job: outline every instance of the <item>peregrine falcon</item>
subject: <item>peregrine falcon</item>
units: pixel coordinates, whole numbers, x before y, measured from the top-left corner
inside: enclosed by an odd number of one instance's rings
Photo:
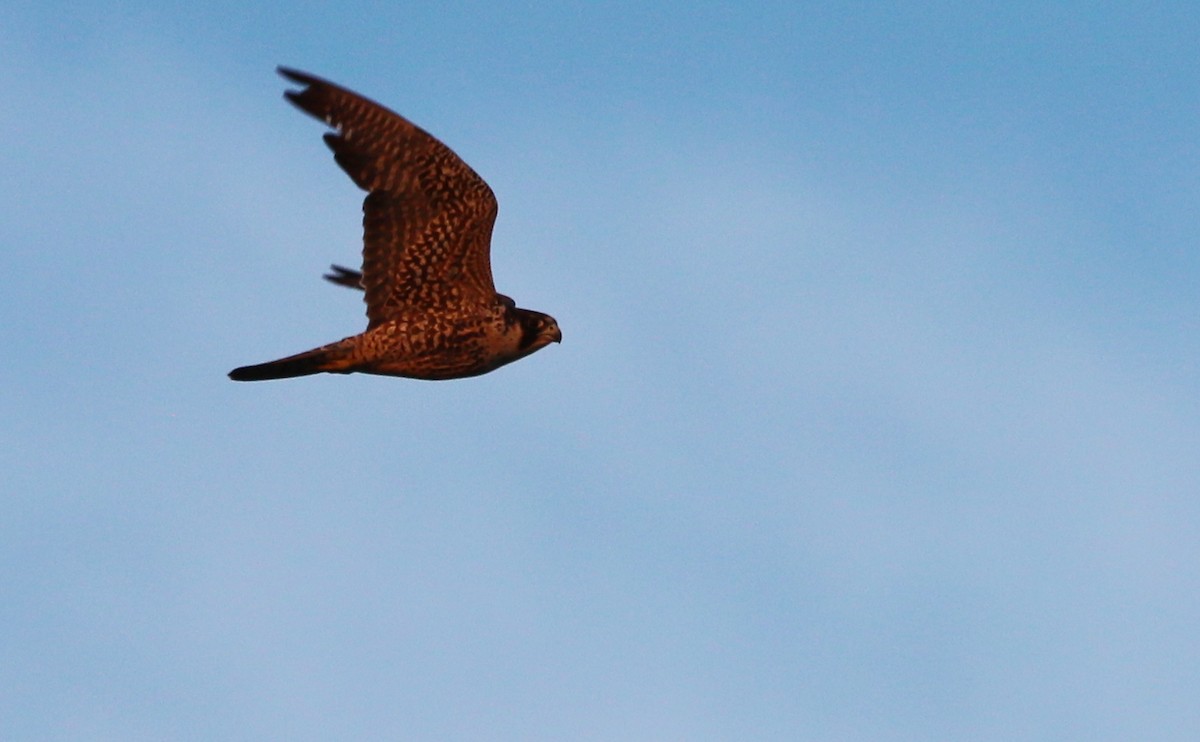
[[[311,75],[280,67],[277,72],[304,88],[284,92],[290,102],[335,130],[323,136],[337,163],[366,194],[363,206],[364,243],[362,273],[336,266],[326,279],[364,290],[368,323],[364,332],[318,348],[270,362],[233,369],[228,375],[235,381],[269,380],[322,373],[364,373],[433,380],[462,378],[483,374],[533,353],[552,342],[561,342],[561,332],[553,316],[517,307],[512,299],[496,292],[490,268],[490,239],[498,205],[486,182],[443,143],[394,112],[351,91]]]

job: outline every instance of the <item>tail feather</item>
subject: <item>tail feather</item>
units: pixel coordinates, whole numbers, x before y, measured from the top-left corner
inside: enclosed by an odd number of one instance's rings
[[[236,381],[255,381],[279,379],[310,375],[328,371],[345,373],[349,371],[345,362],[340,362],[336,355],[323,347],[270,362],[236,368],[229,373],[229,378]]]

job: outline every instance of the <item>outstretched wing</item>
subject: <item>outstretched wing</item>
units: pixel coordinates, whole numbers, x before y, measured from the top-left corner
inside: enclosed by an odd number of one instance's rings
[[[363,290],[362,282],[363,278],[362,273],[333,263],[330,268],[330,272],[323,275],[324,279],[334,284],[354,289]],[[505,295],[496,293],[495,297],[503,304],[511,309],[516,309],[515,300]]]
[[[323,278],[335,284],[351,288],[362,290],[363,288],[362,281],[363,277],[361,272],[346,268],[335,264],[331,265],[330,272],[323,275]]]
[[[285,93],[286,98],[302,110],[327,123],[335,130],[324,137],[340,166],[367,195],[364,201],[364,236],[362,286],[365,290],[369,329],[395,315],[403,306],[433,308],[454,303],[492,301],[495,292],[490,266],[490,238],[497,210],[496,199],[487,184],[448,147],[404,118],[374,102],[320,78],[280,66],[279,74],[306,87]]]

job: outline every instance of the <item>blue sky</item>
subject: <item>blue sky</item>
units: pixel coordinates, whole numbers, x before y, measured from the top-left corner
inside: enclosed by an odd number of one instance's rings
[[[1200,732],[1200,298],[1200,62],[1200,12],[1189,3],[821,4],[603,3],[71,4],[16,2],[0,7],[2,317],[0,383],[0,736],[10,740],[325,739],[669,740],[1194,739]],[[322,126],[285,105],[277,63],[323,75],[391,106],[443,139],[489,181],[501,202],[492,255],[498,289],[559,319],[565,341],[485,377],[442,384],[356,375],[235,385],[225,372],[354,334],[365,325],[360,297],[319,280],[328,263],[356,264],[362,198],[321,145]]]

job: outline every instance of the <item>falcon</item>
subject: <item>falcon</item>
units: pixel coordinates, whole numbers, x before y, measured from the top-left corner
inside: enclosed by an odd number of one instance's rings
[[[291,103],[334,129],[323,137],[338,164],[367,195],[364,199],[362,272],[334,266],[328,281],[364,290],[368,325],[363,333],[279,360],[234,369],[228,376],[235,381],[269,380],[323,373],[364,373],[432,380],[464,378],[484,374],[562,340],[556,320],[547,314],[517,307],[514,300],[495,291],[490,264],[490,240],[498,205],[490,187],[446,145],[394,112],[358,94],[317,77],[280,66],[278,73],[303,88],[284,92]]]

